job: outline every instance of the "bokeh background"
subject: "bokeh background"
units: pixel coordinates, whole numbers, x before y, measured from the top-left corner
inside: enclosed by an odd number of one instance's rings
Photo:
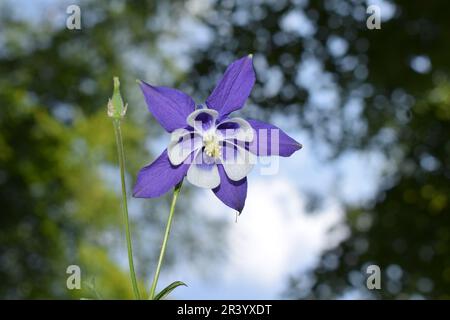
[[[218,201],[210,191],[192,188],[185,182],[177,208],[160,286],[180,279],[190,286],[176,289],[171,298],[210,299],[343,299],[350,298],[393,299],[450,298],[450,61],[450,1],[266,0],[111,1],[1,0],[0,11],[0,298],[94,298],[94,289],[105,298],[131,298],[119,197],[120,185],[112,123],[106,116],[106,102],[112,91],[112,76],[121,78],[122,93],[129,105],[124,127],[128,190],[132,188],[138,169],[153,160],[163,149],[170,138],[149,114],[135,79],[142,79],[154,84],[176,87],[192,95],[199,104],[206,99],[229,62],[252,52],[258,81],[241,115],[273,122],[305,145],[293,157],[279,160],[279,173],[272,176],[261,175],[258,168],[250,175],[247,204],[236,224],[234,212]],[[168,212],[170,195],[152,200],[130,198],[130,206],[136,262],[142,288],[149,288]],[[66,267],[74,263],[82,267],[83,290],[66,289]],[[382,268],[381,290],[366,289],[366,268],[373,263]],[[72,4],[80,5],[82,30],[66,29],[66,7]],[[373,3],[381,9],[381,30],[368,30],[366,8]]]

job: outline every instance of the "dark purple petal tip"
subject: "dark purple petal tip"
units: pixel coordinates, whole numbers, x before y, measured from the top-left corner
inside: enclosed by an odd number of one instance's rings
[[[195,110],[195,103],[190,96],[178,90],[166,87],[159,87],[153,86],[143,81],[140,81],[140,86],[145,98],[149,110],[160,124],[164,128],[169,132],[171,132],[178,128],[182,128],[186,126],[186,119],[189,114]]]
[[[248,146],[249,151],[259,156],[267,156],[276,155],[284,157],[288,157],[302,148],[302,144],[301,144],[288,135],[282,130],[274,125],[257,120],[250,119],[247,120],[255,131],[254,139]]]
[[[167,150],[164,150],[162,154],[153,162],[139,171],[136,183],[133,189],[133,196],[137,198],[154,198],[162,195],[169,191],[184,178],[189,167],[187,164],[182,164],[174,167],[170,162],[167,154]]]
[[[247,194],[247,177],[239,181],[234,181],[228,178],[226,174],[222,165],[218,165],[219,174],[221,179],[220,185],[212,190],[217,197],[226,205],[231,208],[238,211],[240,215],[244,207]]]
[[[217,110],[219,113],[219,119],[222,119],[232,112],[243,107],[252,89],[255,82],[255,73],[253,67],[252,56],[249,55],[233,62],[226,70],[224,75],[206,101],[206,103],[209,108]]]

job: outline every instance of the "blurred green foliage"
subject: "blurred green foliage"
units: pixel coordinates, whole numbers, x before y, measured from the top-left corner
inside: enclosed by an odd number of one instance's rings
[[[116,153],[112,122],[106,115],[106,102],[112,91],[112,74],[121,74],[119,54],[107,33],[111,31],[107,24],[99,24],[88,32],[71,33],[66,30],[52,30],[45,24],[36,28],[24,22],[17,21],[7,14],[8,7],[3,6],[1,21],[2,36],[6,42],[0,61],[1,75],[7,75],[0,80],[0,149],[0,202],[2,207],[0,241],[0,296],[4,298],[43,298],[92,297],[90,290],[70,291],[66,289],[66,267],[71,264],[80,265],[84,281],[93,278],[103,297],[118,298],[132,298],[128,275],[111,260],[101,235],[105,232],[121,231],[120,204],[113,186],[107,184],[99,171],[99,165],[109,164],[116,168]],[[145,158],[140,141],[144,135],[143,130],[124,121],[125,141],[131,168],[137,169],[136,157]],[[85,82],[95,87],[91,90],[79,90]],[[25,40],[27,49],[15,44]]]
[[[315,284],[312,291],[303,295],[316,298],[324,298],[339,297],[354,290],[380,298],[398,298],[403,299],[424,297],[439,299],[450,299],[450,216],[449,212],[450,192],[449,174],[450,170],[450,145],[449,141],[450,117],[450,81],[441,82],[426,96],[419,100],[412,110],[411,119],[407,125],[398,128],[398,142],[393,148],[399,149],[401,155],[394,164],[395,175],[387,180],[372,204],[362,208],[349,208],[347,214],[347,223],[351,230],[351,236],[340,245],[324,254],[321,264],[315,271]],[[382,289],[369,292],[366,287],[366,278],[359,276],[366,273],[369,264],[379,265],[382,271]],[[293,283],[293,289],[299,285],[298,278]]]

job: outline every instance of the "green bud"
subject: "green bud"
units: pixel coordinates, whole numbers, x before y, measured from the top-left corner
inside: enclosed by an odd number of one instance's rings
[[[124,117],[126,113],[127,109],[127,104],[124,104],[124,102],[120,93],[120,82],[118,77],[114,77],[113,79],[114,85],[113,97],[108,100],[108,105],[107,112],[108,116],[113,118],[116,119],[120,119]]]

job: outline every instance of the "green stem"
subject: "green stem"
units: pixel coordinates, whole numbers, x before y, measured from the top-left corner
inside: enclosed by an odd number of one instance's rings
[[[176,202],[182,185],[182,181],[175,186],[171,205],[169,215],[162,245],[158,262],[157,266],[151,287],[150,292],[149,299],[153,300],[155,296],[155,292],[157,284],[159,277],[160,271],[164,257],[172,223],[174,211]]]
[[[113,121],[118,154],[119,160],[121,181],[122,195],[122,210],[125,224],[126,240],[127,244],[128,258],[130,273],[131,280],[134,293],[136,299],[140,299],[140,295],[137,283],[134,265],[133,259],[132,246],[131,235],[129,223],[128,212],[127,197],[125,179],[125,160],[120,121],[119,119],[114,119]]]

